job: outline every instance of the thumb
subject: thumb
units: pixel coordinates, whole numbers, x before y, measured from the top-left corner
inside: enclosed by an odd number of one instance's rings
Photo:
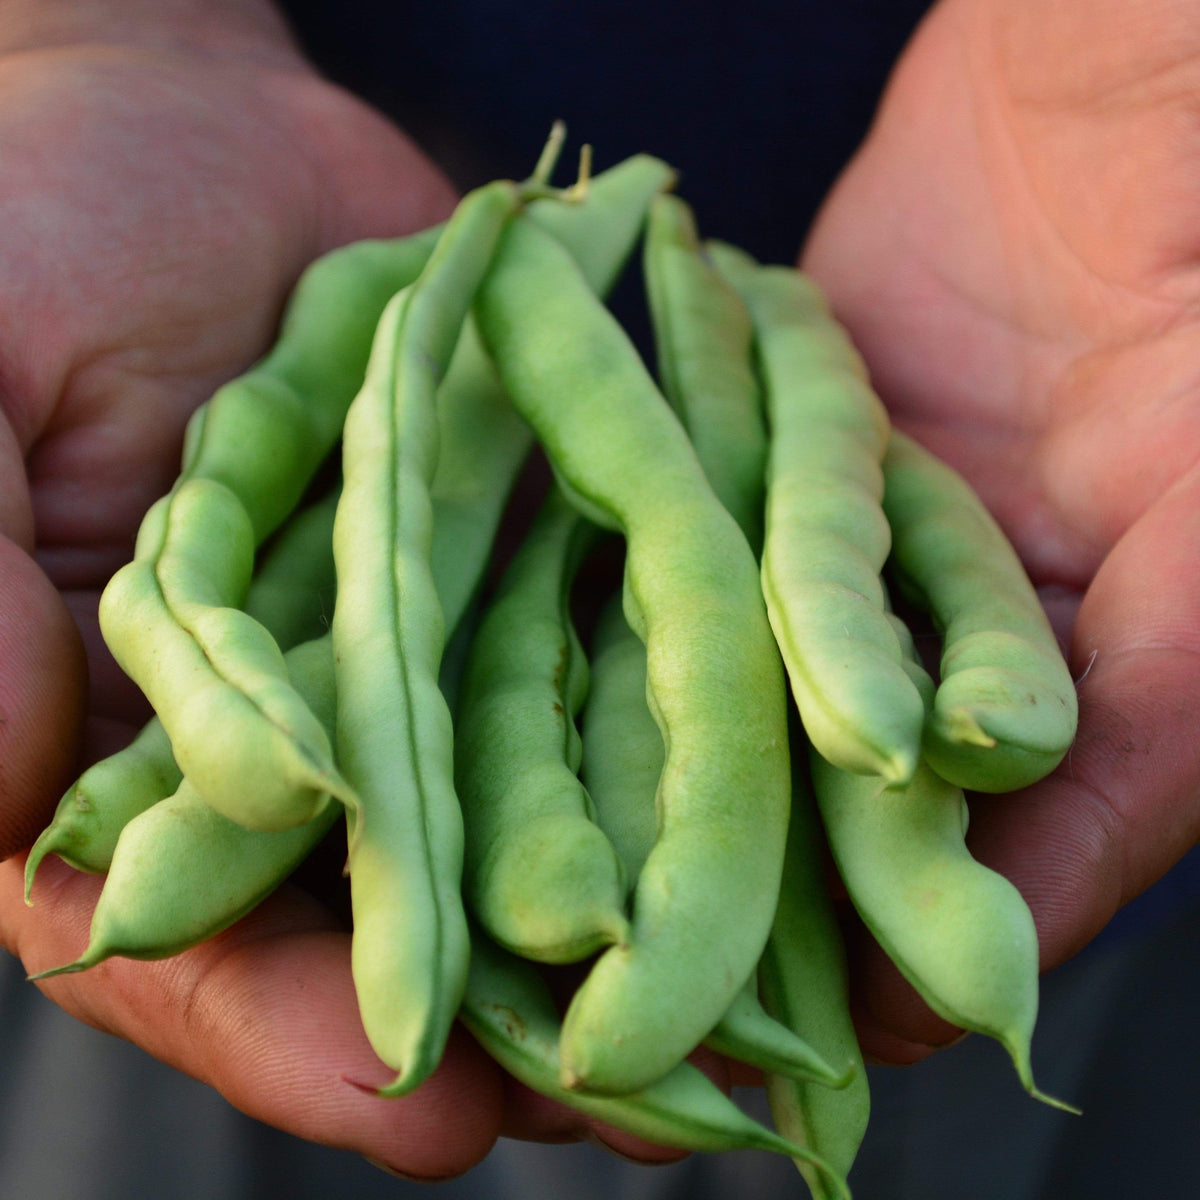
[[[32,557],[33,521],[23,461],[11,430],[0,417],[0,860],[29,845],[49,816],[75,768],[85,706],[87,670],[83,642],[61,596]]]
[[[1077,679],[1080,711],[1078,736],[1068,757],[1048,780],[997,805],[979,803],[972,811],[971,841],[976,853],[1015,882],[1030,903],[1039,932],[1044,970],[1074,955],[1125,904],[1164,875],[1200,838],[1200,745],[1194,733],[1200,698],[1200,467],[1184,476],[1130,527],[1107,556],[1082,602],[1073,633],[1071,665]]]

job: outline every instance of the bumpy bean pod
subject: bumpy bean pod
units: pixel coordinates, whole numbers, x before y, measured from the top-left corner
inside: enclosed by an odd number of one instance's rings
[[[461,1013],[462,1021],[493,1058],[520,1082],[543,1095],[656,1144],[702,1152],[748,1149],[766,1150],[792,1157],[825,1180],[827,1196],[850,1197],[843,1177],[827,1166],[813,1151],[785,1140],[741,1111],[716,1085],[690,1063],[682,1062],[661,1079],[634,1094],[616,1097],[591,1096],[562,1087],[559,1081],[559,1020],[550,994],[535,967],[490,944],[481,934],[472,940],[471,968]]]
[[[335,522],[334,546],[339,592],[332,628],[337,662],[339,760],[362,805],[349,816],[349,868],[354,926],[352,969],[365,1031],[378,1056],[398,1073],[385,1094],[405,1093],[423,1080],[439,1061],[467,975],[468,937],[461,895],[462,819],[453,779],[453,740],[449,710],[437,682],[446,631],[431,564],[432,510],[430,492],[437,452],[436,394],[498,235],[520,202],[517,186],[501,180],[472,192],[460,202],[420,279],[390,302],[380,322],[363,387],[347,415],[343,443],[343,491]]]
[[[513,402],[534,428],[566,493],[590,517],[627,535],[625,602],[630,622],[647,644],[649,691],[668,752],[660,787],[661,833],[636,885],[631,938],[601,955],[577,993],[563,1024],[562,1063],[564,1083],[599,1092],[635,1091],[669,1071],[717,1022],[755,966],[770,927],[778,890],[789,798],[785,692],[778,655],[764,611],[753,552],[706,480],[684,432],[622,329],[595,297],[565,250],[535,226],[518,218],[507,228],[476,303],[479,326]]]
[[[601,782],[592,795],[598,822],[620,855],[632,888],[657,836],[655,793],[665,755],[661,736],[646,704],[646,649],[625,621],[616,599],[603,610],[593,641],[592,686],[586,709],[583,743],[584,762]],[[728,1057],[762,1069],[839,1088],[849,1084],[855,1068],[848,1065],[831,1066],[812,1046],[764,1011],[753,974],[703,1042]],[[595,788],[592,772],[583,778]]]
[[[157,959],[174,955],[213,936],[246,914],[283,882],[331,828],[342,810],[331,804],[308,824],[280,832],[253,831],[227,819],[210,807],[184,779],[176,792],[133,818],[122,830],[92,919],[88,945],[82,955],[72,963],[41,973],[36,978],[81,971],[115,955],[138,959]],[[293,683],[332,735],[335,712],[333,653],[329,634],[291,649],[286,657]]]
[[[884,407],[871,388],[863,362],[810,279],[790,267],[763,267],[739,250],[719,243],[708,243],[713,260],[743,295],[753,317],[770,429],[762,584],[771,620],[806,731],[821,755],[847,770],[878,775],[893,784],[910,778],[919,753],[924,709],[901,664],[901,652],[885,614],[881,574],[891,541],[882,505],[882,463],[890,424]]]
[[[893,432],[885,462],[884,506],[894,534],[889,568],[906,597],[932,614],[943,635],[939,686],[925,726],[924,755],[935,771],[960,787],[983,792],[1011,791],[1038,781],[1061,761],[1074,738],[1078,714],[1075,686],[1039,599],[1013,547],[966,481],[912,439]]]
[[[165,730],[156,716],[149,721],[128,746],[88,768],[63,797],[52,820],[30,851],[26,865],[25,884],[27,901],[39,865],[47,853],[54,853],[77,869],[97,873],[108,870],[119,833],[132,818],[173,793],[182,777]],[[247,613],[262,623],[284,650],[316,637],[326,628],[333,601],[334,579],[331,537],[337,494],[336,490],[291,518],[261,558],[244,601]]]
[[[223,483],[240,499],[251,521],[254,544],[260,544],[294,510],[319,467],[335,447],[349,406],[362,383],[376,325],[387,301],[420,274],[442,232],[438,226],[398,239],[357,241],[314,260],[301,276],[285,309],[276,343],[259,363],[222,387],[194,414],[187,429],[180,480],[207,478]]]
[[[333,796],[353,805],[354,795],[336,770],[327,733],[290,684],[280,647],[263,626],[241,610],[253,566],[254,536],[243,506],[225,484],[192,477],[152,507],[141,527],[134,561],[117,571],[99,602],[101,628],[118,664],[141,686],[167,732],[180,770],[217,811],[251,828],[279,830],[308,822]]]
[[[577,775],[582,744],[574,721],[587,691],[587,664],[570,615],[570,585],[597,532],[556,490],[551,492],[508,567],[476,630],[462,685],[455,727],[455,776],[465,827],[464,893],[469,907],[489,936],[508,949],[539,962],[574,962],[624,938],[628,929],[621,862],[594,818],[593,804]]]
[[[644,270],[653,328],[658,375],[666,397],[680,415],[715,492],[737,521],[756,553],[762,544],[764,474],[768,446],[761,397],[752,357],[753,328],[749,312],[735,289],[721,276],[703,252],[692,210],[679,196],[662,195],[650,207],[644,249]]]
[[[962,790],[941,778],[922,760],[909,784],[881,800],[881,782],[837,769],[815,752],[812,756],[813,785],[832,855],[855,909],[874,938],[933,1010],[958,1027],[996,1038],[1008,1052],[1027,1092],[1057,1107],[1070,1107],[1040,1092],[1034,1084],[1029,1049],[1038,1007],[1038,939],[1032,916],[1021,894],[1006,878],[975,860],[966,846],[967,808]],[[909,658],[915,677],[922,669]]]

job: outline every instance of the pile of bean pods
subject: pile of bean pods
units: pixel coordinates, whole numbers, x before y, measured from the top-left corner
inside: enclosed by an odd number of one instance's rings
[[[195,412],[174,487],[145,514],[133,558],[106,586],[99,614],[107,645],[157,714],[128,748],[85,770],[28,857],[27,894],[46,853],[106,877],[78,971],[113,955],[150,959],[176,954],[234,923],[289,876],[344,818],[354,977],[365,1034],[395,1076],[382,1095],[409,1093],[434,1069],[456,1018],[516,1079],[654,1142],[695,1150],[760,1147],[793,1157],[815,1197],[841,1196],[868,1119],[868,1086],[848,1009],[845,955],[827,879],[825,845],[864,924],[933,1009],[957,1025],[999,1039],[1034,1096],[1029,1051],[1038,998],[1036,932],[1018,891],[967,853],[964,789],[1002,793],[1053,770],[1075,735],[1075,688],[1030,582],[1002,532],[960,477],[891,426],[859,356],[807,277],[701,237],[669,165],[642,154],[562,190],[550,186],[559,128],[528,181],[494,181],[466,195],[446,224],[401,239],[353,243],[316,261],[298,282],[271,352]],[[701,1043],[764,1070],[776,1132],[752,1119],[684,1058]],[[603,300],[640,241],[655,371]],[[514,488],[538,455],[547,483],[511,554],[497,555]],[[941,635],[936,684],[891,600]],[[542,964],[585,963],[582,981],[560,1017]],[[608,554],[609,574],[593,570],[591,627],[581,627],[577,581]]]

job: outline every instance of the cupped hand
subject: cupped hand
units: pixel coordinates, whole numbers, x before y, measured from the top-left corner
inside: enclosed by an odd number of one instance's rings
[[[929,14],[895,69],[872,131],[814,223],[803,259],[851,330],[895,421],[966,474],[1015,543],[1067,648],[1081,703],[1078,736],[1070,754],[1049,779],[1018,794],[972,798],[970,842],[976,855],[1014,880],[1031,905],[1047,970],[1082,948],[1125,903],[1163,875],[1200,837],[1200,741],[1194,736],[1200,693],[1200,232],[1195,217],[1200,196],[1200,26],[1184,1],[943,0]],[[914,1059],[953,1036],[871,948],[862,960],[861,1033],[867,1051],[889,1062]]]
[[[23,854],[80,766],[123,744],[146,716],[144,704],[104,650],[95,620],[99,592],[113,571],[130,557],[138,521],[178,472],[183,425],[197,405],[266,350],[290,287],[306,264],[326,250],[360,237],[399,235],[444,218],[455,200],[450,184],[391,124],[309,70],[265,5],[262,18],[223,31],[221,15],[246,5],[172,5],[123,25],[98,21],[104,41],[50,19],[41,39],[13,39],[0,62],[0,532],[0,860],[0,939],[33,973],[72,959],[84,944],[100,882],[51,859],[42,864],[29,908],[22,901]],[[353,1149],[401,1173],[428,1179],[458,1174],[482,1158],[501,1131],[533,1138],[601,1137],[633,1156],[657,1157],[655,1149],[599,1130],[524,1095],[458,1030],[436,1075],[409,1098],[379,1101],[344,1081],[390,1077],[364,1041],[349,972],[349,935],[326,907],[293,887],[205,946],[160,964],[114,960],[86,973],[43,982],[44,993],[84,1022],[135,1042],[166,1062],[213,1085],[243,1111],[307,1139]],[[41,11],[48,18],[87,7],[56,5]],[[194,8],[197,28],[170,21]]]

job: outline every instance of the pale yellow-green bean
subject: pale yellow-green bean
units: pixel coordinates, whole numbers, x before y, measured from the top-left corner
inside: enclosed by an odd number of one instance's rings
[[[1036,592],[1012,544],[963,477],[906,435],[894,432],[886,455],[884,506],[894,534],[889,566],[906,598],[931,613],[943,636],[939,685],[925,725],[924,755],[941,776],[971,791],[1004,792],[1027,786],[1049,773],[1063,759],[1074,738],[1079,711],[1074,683]]]
[[[769,614],[805,730],[819,752],[838,766],[900,784],[913,773],[919,752],[925,710],[902,665],[902,655],[886,616],[881,574],[891,539],[882,504],[882,463],[890,424],[886,411],[870,385],[864,363],[811,280],[791,267],[761,266],[740,250],[710,241],[712,259],[742,294],[752,315],[770,428],[762,582]]]
[[[437,1066],[462,993],[470,950],[461,893],[462,819],[453,779],[453,737],[449,709],[437,683],[446,632],[431,563],[433,513],[430,491],[437,455],[436,394],[496,240],[520,200],[516,185],[502,181],[477,189],[461,201],[420,278],[388,304],[378,328],[365,382],[347,417],[343,441],[343,490],[333,531],[339,595],[332,626],[337,667],[339,761],[361,801],[349,824],[349,867],[353,916],[352,969],[364,1029],[376,1053],[397,1075],[384,1094],[402,1094],[416,1086]]]

